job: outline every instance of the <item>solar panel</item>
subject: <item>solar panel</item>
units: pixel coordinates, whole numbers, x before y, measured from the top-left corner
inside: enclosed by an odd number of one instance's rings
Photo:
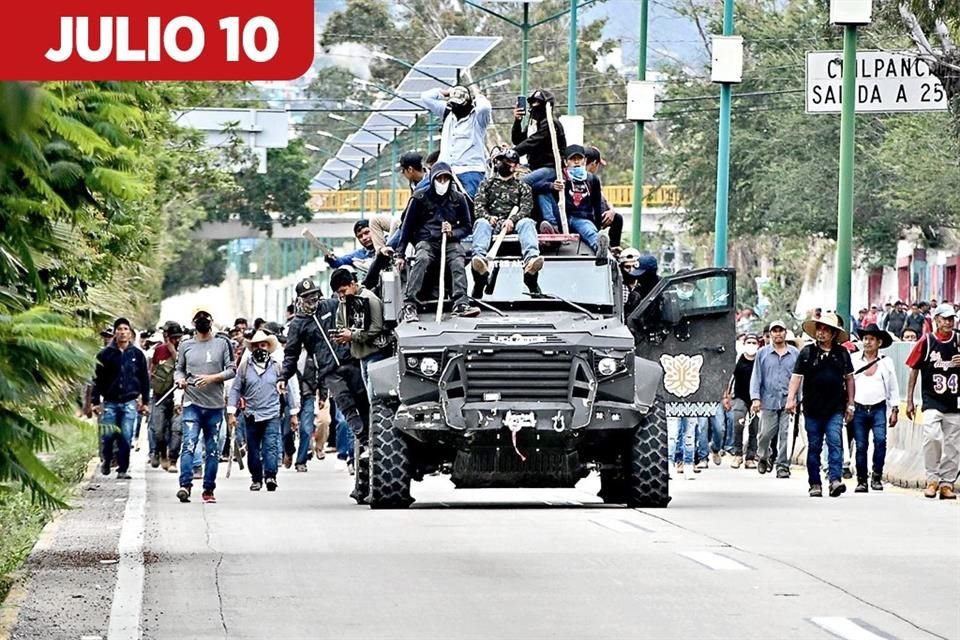
[[[382,103],[380,112],[373,113],[366,118],[361,129],[344,138],[350,144],[342,144],[336,155],[325,163],[323,168],[315,177],[314,182],[336,182],[339,186],[350,179],[351,172],[356,172],[350,165],[358,166],[364,161],[372,161],[379,144],[383,149],[398,135],[415,124],[417,114],[427,111],[419,99],[422,92],[434,88],[453,85],[457,78],[457,70],[464,71],[476,64],[501,41],[501,37],[471,36],[448,36],[425,54],[394,89],[394,93],[406,99],[391,96]]]

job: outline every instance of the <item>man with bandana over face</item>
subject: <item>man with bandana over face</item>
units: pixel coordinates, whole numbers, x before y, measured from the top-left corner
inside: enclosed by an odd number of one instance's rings
[[[556,178],[554,149],[547,120],[547,104],[554,105],[554,98],[552,92],[542,89],[536,89],[527,99],[530,121],[536,124],[536,132],[529,136],[523,126],[524,112],[518,108],[513,111],[515,119],[511,133],[511,139],[518,157],[527,156],[530,172],[523,177],[524,182],[534,188],[535,201],[541,215],[540,233],[553,234],[560,228],[559,209],[554,193],[548,190],[538,193],[534,185],[543,182],[552,183]],[[554,115],[553,122],[557,139],[557,149],[561,154],[567,146],[564,129],[558,118]]]
[[[460,85],[447,89],[432,89],[421,94],[421,100],[431,113],[442,120],[439,161],[448,164],[470,198],[474,197],[481,182],[485,176],[487,163],[486,144],[486,131],[492,121],[492,108],[488,99],[481,95],[473,96],[468,88]]]

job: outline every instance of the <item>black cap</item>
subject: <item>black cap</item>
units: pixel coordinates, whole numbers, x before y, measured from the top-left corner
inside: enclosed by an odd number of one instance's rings
[[[118,317],[113,324],[113,330],[116,331],[118,327],[125,324],[128,328],[132,328],[130,321],[126,318],[122,317]]]
[[[587,157],[583,146],[576,144],[571,144],[566,147],[564,155],[565,158],[568,159],[576,155]]]
[[[172,338],[181,337],[184,335],[184,331],[181,325],[175,321],[169,321],[164,325],[163,330],[165,334],[168,338]]]
[[[400,156],[399,163],[400,169],[405,169],[412,168],[421,171],[423,170],[423,156],[419,152],[409,151]]]
[[[108,325],[101,330],[99,335],[102,337],[114,337],[114,331],[113,327]]]
[[[295,290],[298,297],[300,297],[309,293],[320,293],[320,288],[312,279],[306,278],[297,283]]]
[[[605,160],[603,160],[600,150],[594,146],[585,146],[585,158],[588,163],[595,162],[599,162],[601,166],[605,166],[607,164]]]

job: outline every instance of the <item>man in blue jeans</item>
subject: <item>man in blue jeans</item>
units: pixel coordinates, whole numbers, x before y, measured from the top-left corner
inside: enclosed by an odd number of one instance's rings
[[[841,344],[850,338],[836,314],[826,312],[818,319],[810,319],[803,323],[803,331],[817,341],[800,350],[790,381],[785,409],[792,414],[797,410],[797,399],[802,383],[803,411],[806,431],[808,439],[807,464],[810,497],[821,497],[820,460],[824,439],[827,439],[829,492],[832,497],[838,497],[847,490],[842,478],[843,448],[841,434],[844,420],[851,421],[854,414],[855,385],[850,354]]]
[[[530,186],[543,182],[550,183],[556,180],[556,162],[553,143],[549,130],[547,115],[547,104],[554,106],[554,97],[550,91],[543,89],[535,89],[527,99],[530,122],[536,123],[536,133],[529,135],[523,125],[523,121],[527,114],[521,108],[514,109],[514,121],[511,133],[511,140],[518,157],[527,156],[530,172],[523,177],[523,182]],[[548,189],[534,194],[541,219],[539,232],[546,234],[556,234],[560,227],[558,207],[554,192]],[[558,118],[554,114],[553,123],[557,141],[556,150],[561,153],[567,147],[564,129]]]
[[[181,422],[182,426],[182,441],[179,466],[180,470],[177,497],[183,503],[189,502],[193,483],[194,454],[198,439],[202,432],[206,453],[204,466],[202,499],[204,503],[216,503],[214,494],[219,461],[218,431],[224,412],[224,382],[236,376],[232,344],[227,338],[212,334],[212,315],[208,309],[202,306],[194,310],[193,321],[196,332],[194,337],[182,342],[178,351],[174,379],[178,387],[183,390]]]
[[[118,479],[130,479],[129,468],[130,449],[138,414],[149,414],[150,386],[146,358],[143,352],[132,344],[133,334],[129,321],[124,318],[117,318],[113,326],[113,341],[98,353],[94,380],[91,395],[92,410],[99,416],[102,464],[100,472],[104,475],[110,474],[114,442],[117,442]]]
[[[880,350],[888,348],[893,342],[892,336],[874,324],[870,324],[859,330],[863,349],[852,356],[856,384],[855,409],[853,420],[853,428],[856,445],[855,455],[857,480],[856,493],[868,493],[868,466],[867,457],[868,443],[871,433],[873,438],[873,462],[870,489],[883,491],[882,477],[886,452],[887,426],[895,427],[898,420],[900,393],[894,365],[890,358],[879,354]]]

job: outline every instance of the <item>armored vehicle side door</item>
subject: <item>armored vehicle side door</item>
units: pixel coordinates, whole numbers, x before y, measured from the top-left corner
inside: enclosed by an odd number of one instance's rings
[[[728,268],[710,268],[683,272],[663,278],[627,318],[627,324],[635,338],[637,356],[659,363],[664,373],[661,391],[667,405],[667,414],[679,416],[701,416],[714,414],[723,389],[729,380],[735,365],[735,270]]]

